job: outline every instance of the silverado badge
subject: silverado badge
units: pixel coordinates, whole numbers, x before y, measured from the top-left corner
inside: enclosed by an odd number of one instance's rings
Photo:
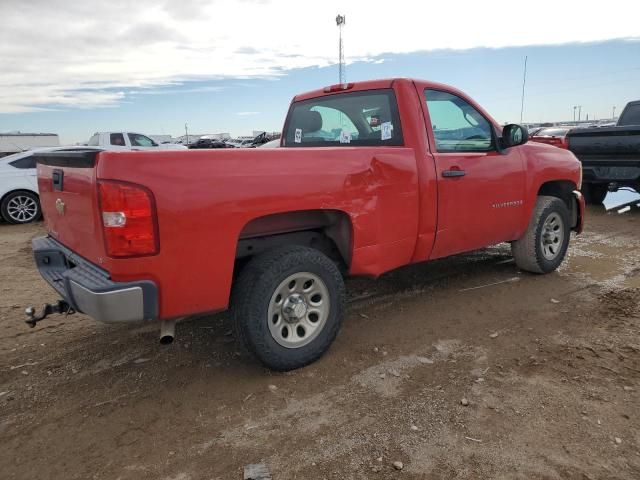
[[[57,200],[56,198],[55,206],[58,213],[61,216],[65,214],[65,208],[66,206],[63,200],[59,198]]]

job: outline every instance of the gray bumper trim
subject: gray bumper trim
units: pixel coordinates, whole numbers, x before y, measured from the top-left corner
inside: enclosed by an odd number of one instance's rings
[[[155,283],[145,280],[134,282],[112,282],[108,273],[77,255],[50,237],[39,237],[32,240],[32,246],[37,267],[42,276],[75,310],[86,314],[101,322],[110,323],[158,319],[158,295]]]
[[[70,281],[70,287],[72,296],[79,311],[86,313],[95,319],[102,322],[111,322],[116,321],[120,322],[139,321],[144,319],[143,298],[143,293],[141,287],[132,287],[104,292],[94,292],[73,281]]]

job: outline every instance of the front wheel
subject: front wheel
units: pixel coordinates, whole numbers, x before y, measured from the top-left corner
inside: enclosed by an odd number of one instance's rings
[[[40,219],[42,214],[39,200],[37,195],[28,191],[16,191],[10,193],[4,197],[0,206],[0,212],[5,221],[14,224],[20,224],[29,223]]]
[[[523,270],[535,273],[548,273],[557,269],[564,259],[567,251],[570,235],[569,211],[565,203],[557,197],[545,196],[538,196],[534,210],[526,233],[518,240],[512,242],[512,252],[518,267]]]
[[[345,290],[343,279],[337,266],[321,252],[310,248],[298,246],[287,246],[256,256],[244,267],[234,287],[232,302],[233,325],[236,337],[248,351],[266,366],[274,370],[287,371],[302,367],[318,359],[329,347],[335,338],[340,327],[344,310]]]

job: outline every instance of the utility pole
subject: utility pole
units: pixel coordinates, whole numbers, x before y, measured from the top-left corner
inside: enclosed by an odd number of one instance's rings
[[[521,125],[523,121],[523,119],[524,99],[525,95],[526,75],[527,71],[527,62],[528,56],[525,56],[524,65],[523,79],[522,90],[521,107],[520,120]]]
[[[344,15],[337,15],[336,19],[336,23],[338,27],[339,31],[339,84],[346,84],[346,68],[344,56],[343,38],[342,34],[343,32],[343,28],[346,22],[346,19]]]

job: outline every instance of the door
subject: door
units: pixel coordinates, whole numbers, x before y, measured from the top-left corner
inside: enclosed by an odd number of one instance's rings
[[[438,222],[436,238],[431,258],[436,258],[472,250],[515,239],[524,212],[525,175],[523,162],[518,146],[499,152],[496,147],[496,136],[494,126],[484,115],[469,102],[460,96],[444,91],[426,88],[424,92],[427,109],[427,125],[431,125],[430,146],[435,159],[438,182]]]

